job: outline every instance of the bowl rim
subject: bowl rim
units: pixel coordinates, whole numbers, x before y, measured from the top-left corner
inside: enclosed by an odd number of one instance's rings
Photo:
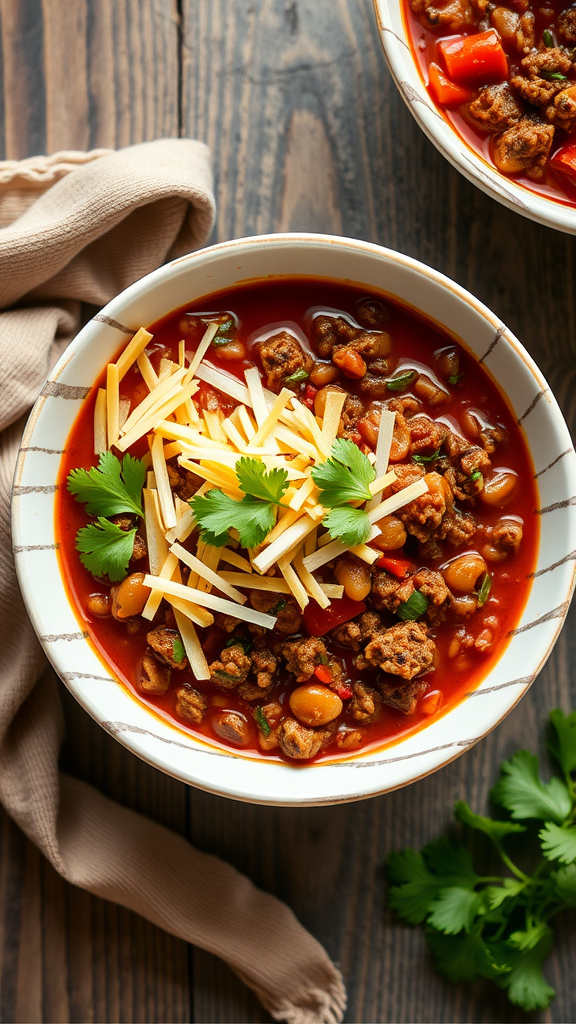
[[[542,225],[570,234],[576,234],[576,205],[570,206],[532,191],[504,175],[477,154],[440,113],[426,91],[414,59],[410,42],[407,35],[401,9],[402,0],[372,0],[382,45],[389,69],[400,95],[423,132],[450,164],[483,192],[511,210]]]
[[[348,802],[382,794],[409,784],[437,770],[455,759],[490,732],[515,706],[532,683],[549,656],[564,622],[575,580],[576,565],[567,558],[562,558],[562,605],[542,617],[541,622],[551,620],[536,668],[529,676],[512,680],[519,688],[507,690],[510,698],[499,706],[482,733],[467,739],[460,738],[436,747],[403,753],[398,748],[411,749],[408,741],[424,737],[434,723],[385,748],[395,756],[378,757],[378,750],[368,750],[368,756],[306,766],[280,765],[290,773],[312,771],[317,778],[330,769],[381,768],[385,765],[421,758],[420,767],[413,773],[396,781],[379,772],[350,773],[366,783],[349,782],[345,790],[325,798],[318,792],[313,796],[279,794],[269,786],[266,795],[246,791],[245,784],[234,779],[217,785],[207,782],[205,771],[175,769],[173,761],[162,753],[162,742],[209,755],[249,763],[249,758],[235,752],[225,752],[206,744],[180,742],[190,739],[189,734],[163,723],[180,741],[167,738],[146,728],[120,729],[97,709],[77,676],[84,673],[66,672],[62,648],[58,651],[47,636],[23,567],[26,552],[35,536],[20,511],[19,491],[31,490],[20,485],[26,457],[44,408],[43,400],[61,386],[57,379],[73,367],[75,358],[90,347],[94,321],[122,329],[122,313],[131,301],[192,265],[203,265],[230,251],[234,257],[255,247],[294,245],[319,247],[334,245],[390,262],[424,277],[471,307],[511,348],[529,370],[540,395],[547,394],[547,407],[561,436],[570,437],[561,412],[537,366],[520,343],[487,307],[454,281],[417,260],[373,243],[332,235],[295,232],[254,236],[222,242],[174,260],[136,282],[113,299],[82,329],[57,363],[31,413],[25,430],[14,480],[12,513],[15,559],[23,596],[35,629],[50,661],[69,689],[95,720],[140,758],[180,780],[209,792],[247,802],[285,806],[323,805]],[[158,717],[114,680],[107,677],[158,726]],[[576,508],[564,501],[572,532],[576,534]],[[78,619],[60,575],[59,584],[77,627]],[[465,699],[446,712],[441,720],[445,722],[465,703]],[[278,762],[259,760],[257,765],[278,768]],[[576,470],[576,457],[572,448],[567,453]],[[91,644],[84,638],[84,644],[95,658]],[[476,693],[494,670],[495,665],[483,679]],[[56,480],[60,459],[51,480]],[[41,485],[37,490],[46,491],[51,486]]]

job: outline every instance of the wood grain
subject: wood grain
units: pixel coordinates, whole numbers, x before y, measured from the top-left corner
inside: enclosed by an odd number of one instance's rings
[[[485,301],[519,336],[548,377],[572,429],[576,429],[576,240],[528,222],[482,194],[448,166],[419,130],[388,75],[369,0],[0,0],[0,155],[12,158],[67,147],[119,146],[164,135],[185,134],[205,140],[213,150],[218,208],[216,239],[268,231],[302,229],[343,233],[393,246],[449,274]],[[456,762],[405,790],[355,805],[318,809],[257,808],[192,791],[141,763],[97,727],[62,688],[67,724],[63,766],[118,800],[187,835],[199,848],[221,855],[285,901],[341,965],[349,990],[348,1022],[487,1022],[524,1020],[488,983],[456,988],[446,984],[433,972],[421,932],[401,926],[384,908],[383,860],[392,848],[423,844],[450,823],[452,802],[462,797],[482,811],[500,759],[522,746],[543,750],[543,724],[551,707],[575,708],[576,616],[574,609],[549,662],[526,698],[494,733]],[[186,946],[126,911],[65,885],[5,815],[0,822],[0,1016],[3,1021],[151,1021],[254,1022],[270,1020],[250,991],[217,958]],[[542,1021],[575,1021],[576,995],[571,981],[576,945],[574,920],[557,925],[558,943],[546,971],[559,996]]]

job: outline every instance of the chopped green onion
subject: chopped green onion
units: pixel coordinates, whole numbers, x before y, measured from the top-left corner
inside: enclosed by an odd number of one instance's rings
[[[224,322],[219,325],[217,332],[217,336],[221,336],[228,333],[232,329],[235,327],[235,322],[232,317],[228,317]]]
[[[481,471],[477,470],[473,472],[469,478],[470,482],[474,482],[482,478],[482,474]]]
[[[428,605],[427,598],[416,589],[410,596],[407,601],[403,602],[399,607],[396,613],[398,617],[405,621],[414,621],[421,617],[426,612]]]
[[[266,738],[270,735],[271,727],[261,706],[257,706],[254,710],[254,718],[258,726]]]
[[[291,384],[298,383],[305,380],[309,378],[309,373],[302,368],[300,368],[290,375],[285,378],[284,381],[285,384]]]
[[[486,602],[490,593],[492,582],[492,578],[488,572],[484,575],[477,597],[477,601],[478,607],[482,607]]]
[[[395,391],[400,391],[404,390],[410,386],[418,376],[417,370],[408,370],[401,374],[386,381],[386,386],[388,390]]]
[[[232,338],[225,336],[218,336],[218,333],[212,341],[212,347],[219,347],[227,345],[232,341]]]
[[[268,610],[267,614],[272,615],[277,615],[286,607],[287,603],[285,599],[281,598],[273,607]]]
[[[215,670],[212,674],[217,678],[225,682],[231,682],[238,683],[238,676],[226,672],[222,670]]]
[[[558,72],[554,72],[543,70],[540,71],[540,76],[546,80],[555,81],[567,81],[567,76],[563,74]]]
[[[434,461],[439,457],[440,453],[440,447],[430,455],[421,455],[417,454],[412,456],[412,460],[417,463],[426,463]]]
[[[542,39],[546,47],[550,48],[554,47],[554,40],[552,34],[549,29],[545,29],[542,34]]]
[[[228,639],[224,645],[224,649],[236,646],[239,646],[243,649],[245,656],[252,650],[253,644],[249,638],[242,636],[235,636]]]
[[[173,643],[173,658],[176,663],[179,664],[185,659],[186,655],[184,646],[179,636],[176,636]]]
[[[448,383],[452,385],[454,385],[458,384],[461,379],[462,379],[464,375],[465,374],[461,373],[459,374],[455,374],[451,375],[448,379]]]
[[[325,654],[320,654],[320,660],[321,664],[326,665],[330,664],[329,663],[329,659],[327,655]]]

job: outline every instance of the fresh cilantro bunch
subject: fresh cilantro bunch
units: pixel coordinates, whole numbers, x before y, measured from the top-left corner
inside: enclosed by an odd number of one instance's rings
[[[337,438],[333,444],[331,450],[332,455],[326,462],[316,465],[311,472],[312,478],[320,490],[319,502],[329,510],[322,523],[333,538],[339,540],[348,546],[355,546],[365,542],[369,536],[371,525],[366,511],[348,503],[355,501],[367,502],[372,496],[369,486],[376,477],[375,470],[368,459],[351,440]]]
[[[100,454],[98,467],[88,469],[78,468],[71,471],[67,481],[68,488],[78,501],[85,503],[87,512],[97,518],[95,522],[81,528],[77,533],[76,544],[82,564],[97,577],[107,575],[112,582],[118,582],[126,576],[130,559],[132,555],[137,528],[126,530],[109,521],[109,517],[125,513],[143,517],[142,494],[146,471],[143,461],[126,454],[121,462],[111,451]]]
[[[546,1008],[556,994],[543,977],[542,966],[554,943],[550,920],[561,911],[576,907],[576,784],[572,776],[576,769],[576,711],[567,716],[557,709],[551,713],[552,736],[548,748],[560,771],[548,784],[540,779],[538,757],[522,750],[501,765],[501,775],[491,794],[493,801],[509,814],[504,820],[478,816],[462,800],[455,804],[454,814],[457,821],[469,829],[484,833],[496,848],[506,874],[477,874],[468,845],[442,837],[426,845],[419,854],[411,849],[391,853],[386,864],[390,881],[388,904],[410,925],[425,924],[426,936],[438,971],[453,982],[472,981],[479,976],[493,980],[506,991],[511,1002],[527,1011]],[[503,844],[513,833],[527,833],[522,850],[532,863],[531,874],[515,864]]]
[[[264,464],[256,459],[243,457],[236,463],[235,469],[240,489],[246,494],[243,499],[237,500],[213,488],[205,495],[196,496],[189,501],[195,518],[201,529],[201,538],[205,543],[218,547],[224,546],[230,537],[228,531],[232,528],[237,529],[242,547],[253,548],[261,544],[274,525],[276,517],[275,508],[282,505],[281,499],[288,486],[288,475],[285,469],[273,469],[267,472]]]

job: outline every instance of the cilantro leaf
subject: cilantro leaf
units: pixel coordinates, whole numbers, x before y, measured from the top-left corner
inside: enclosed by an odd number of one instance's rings
[[[526,885],[523,881],[505,877],[502,880],[502,886],[487,886],[483,894],[486,899],[489,910],[495,910],[501,906],[506,900],[520,894]]]
[[[539,761],[536,756],[527,751],[519,751],[509,760],[502,763],[500,779],[492,790],[491,795],[493,800],[510,811],[512,818],[517,819],[537,818],[547,821],[551,820],[560,825],[571,812],[572,803],[568,789],[561,780],[553,777],[548,785],[541,781],[538,774]]]
[[[121,462],[115,455],[108,451],[99,455],[99,465],[88,470],[81,468],[73,469],[68,477],[67,485],[70,491],[78,500],[86,504],[86,510],[91,516],[112,516],[125,512],[143,516],[142,493],[146,472],[143,460],[133,458],[130,454],[126,454]]]
[[[435,928],[445,933],[454,935],[463,930],[469,932],[473,926],[474,920],[481,906],[481,896],[472,889],[459,886],[450,886],[443,889],[434,899],[428,921]]]
[[[375,470],[368,459],[353,442],[338,437],[332,446],[330,458],[312,469],[311,474],[315,483],[321,491],[319,499],[320,503],[328,508],[334,508],[354,500],[368,501],[372,496],[368,486],[376,479]]]
[[[288,472],[284,469],[274,469],[267,471],[264,463],[252,458],[242,457],[236,464],[235,471],[238,478],[240,488],[247,495],[280,505],[280,500],[288,486]]]
[[[352,547],[365,542],[370,534],[371,525],[367,513],[362,509],[345,505],[337,508],[331,508],[322,521],[323,525],[327,528],[330,535],[333,539],[337,539],[347,546]]]
[[[565,864],[571,864],[576,862],[576,827],[566,828],[560,828],[556,824],[549,822],[538,832],[544,854],[550,860],[558,860]]]
[[[472,863],[472,859],[468,849],[462,846],[457,846],[445,837],[441,836],[425,846],[422,852],[427,865],[437,874],[445,878],[444,884],[459,885],[472,887],[480,880],[476,874]],[[446,878],[451,880],[446,882]]]
[[[429,928],[426,933],[426,938],[432,952],[437,970],[455,984],[465,981],[473,981],[478,976],[494,980],[510,969],[505,959],[497,957],[487,943],[483,941],[479,930],[466,934],[455,936],[445,935],[435,929]]]
[[[228,541],[228,530],[233,527],[238,531],[241,545],[247,548],[252,548],[261,544],[276,522],[273,503],[248,496],[239,501],[213,488],[204,495],[196,495],[190,502],[193,513],[201,529],[202,541],[217,547],[223,546]]]
[[[131,556],[133,552],[136,528],[126,531],[105,518],[99,517],[96,523],[91,524],[78,530],[76,538],[76,548],[79,552],[81,563],[97,577],[107,575],[111,582],[118,582],[126,577]]]
[[[569,906],[576,906],[576,863],[559,869],[555,876],[555,888],[558,895],[563,902]]]
[[[457,821],[485,834],[497,845],[498,845],[507,834],[527,831],[526,827],[516,823],[507,821],[500,821],[473,813],[465,801],[459,801],[455,804],[454,811],[454,815]]]
[[[434,899],[442,890],[443,882],[429,870],[421,854],[410,848],[400,851],[393,851],[388,857],[386,864],[388,876],[391,882],[396,883],[389,889],[388,903],[408,924],[420,924],[425,920]]]
[[[522,951],[534,948],[540,941],[544,937],[551,931],[545,921],[540,921],[525,930],[514,931],[507,939],[508,943],[514,948]]]
[[[499,984],[507,990],[510,1001],[529,1012],[539,1009],[546,1009],[555,995],[555,991],[546,982],[542,973],[542,965],[549,953],[552,945],[552,931],[547,928],[547,932],[535,947],[524,952],[519,952],[513,961],[510,973],[499,980]]]
[[[576,770],[576,711],[566,716],[560,709],[556,709],[551,712],[550,718],[553,731],[548,747],[551,754],[560,765],[564,773],[568,775]]]

